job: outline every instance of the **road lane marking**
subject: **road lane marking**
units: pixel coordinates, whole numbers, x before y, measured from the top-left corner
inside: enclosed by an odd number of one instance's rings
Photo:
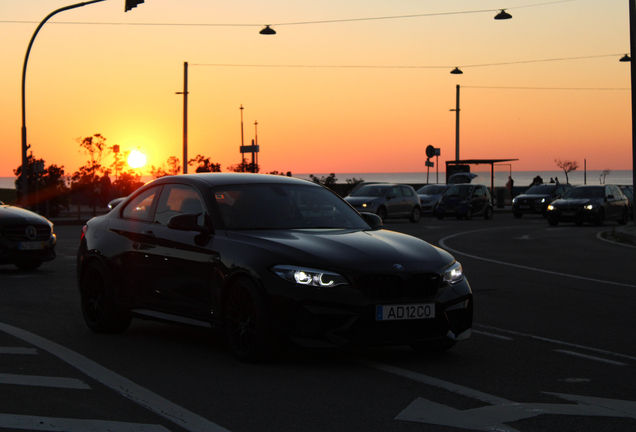
[[[16,354],[25,355],[23,354],[29,355],[38,354],[37,349],[32,348],[16,347],[0,347],[0,354]]]
[[[627,366],[627,364],[625,363],[615,361],[598,357],[586,355],[584,354],[571,351],[567,350],[555,350],[555,352],[561,353],[574,356],[591,360],[610,364],[620,366]]]
[[[515,339],[508,337],[491,333],[487,332],[472,330],[473,333],[483,335],[500,339],[504,340],[508,340],[510,341]]]
[[[440,240],[439,243],[442,248],[455,254],[464,256],[479,260],[493,263],[503,265],[549,274],[565,277],[588,281],[597,283],[601,283],[632,288],[636,288],[636,285],[614,282],[590,278],[558,272],[516,264],[506,262],[477,256],[465,253],[452,248],[448,247],[445,242],[447,240],[461,235],[487,231],[491,231],[497,229],[507,229],[512,227],[507,227],[503,228],[494,228],[479,230],[469,231],[448,236]]]
[[[61,377],[38,376],[30,375],[4,374],[0,374],[0,384],[8,384],[30,386],[76,389],[90,389],[90,386],[78,379]]]
[[[601,354],[622,358],[629,360],[636,361],[636,357],[626,355],[605,350],[589,347],[571,343],[523,333],[480,324],[476,324],[475,326],[486,329],[488,329],[509,334],[533,339],[541,341],[575,348],[595,352]]]
[[[171,432],[161,425],[153,425],[100,420],[74,419],[4,414],[0,414],[0,428],[4,428],[18,430],[80,432]]]
[[[192,432],[227,432],[228,430],[196,414],[191,412],[144,388],[89,359],[60,345],[24,330],[0,322],[0,330],[18,338],[54,355],[92,378],[109,387],[125,397],[181,427]]]
[[[518,430],[505,424],[546,414],[580,416],[591,416],[631,418],[636,419],[636,402],[556,393],[542,392],[563,399],[576,402],[576,404],[548,403],[519,403],[415,372],[365,359],[355,359],[360,364],[419,382],[433,386],[488,403],[492,405],[474,409],[460,410],[419,397],[395,417],[396,420],[415,422],[482,431],[495,431],[518,432]]]

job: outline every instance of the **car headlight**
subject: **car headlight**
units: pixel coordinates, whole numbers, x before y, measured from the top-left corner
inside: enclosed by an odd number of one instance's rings
[[[512,199],[512,204],[515,204],[517,202],[517,198],[516,197]]]
[[[587,204],[589,205],[585,205],[584,208],[586,210],[593,210],[595,206],[593,205],[595,204]]]
[[[455,263],[445,270],[444,277],[444,281],[450,284],[454,284],[459,282],[463,280],[464,276],[463,275],[463,268],[459,262],[455,262]]]
[[[548,205],[547,209],[551,211],[556,209],[556,207],[551,204],[549,205]]]
[[[375,203],[373,202],[369,203],[363,203],[362,206],[364,208],[368,208],[366,207],[370,208],[373,207]]]
[[[543,199],[537,200],[537,202],[542,204],[543,203],[547,200],[544,198]]]
[[[347,279],[341,275],[333,272],[325,271],[303,267],[280,265],[272,268],[272,269],[277,275],[291,283],[295,283],[300,285],[318,287],[334,287],[340,285],[348,285]]]

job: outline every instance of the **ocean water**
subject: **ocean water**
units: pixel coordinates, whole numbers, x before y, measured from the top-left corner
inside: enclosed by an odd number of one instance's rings
[[[334,173],[338,183],[344,183],[352,179],[361,179],[365,181],[403,183],[412,184],[435,183],[445,183],[445,173],[432,170],[428,173],[423,172],[377,173]],[[556,178],[563,183],[567,180],[563,171],[511,171],[495,166],[495,187],[505,186],[509,175],[513,177],[515,187],[527,186],[531,183],[535,176],[539,175],[545,182],[549,182],[551,178]],[[581,171],[577,170],[568,174],[570,184],[575,185],[586,184],[590,185],[601,184],[601,177],[602,171]],[[605,184],[633,184],[632,170],[616,170],[609,173],[605,178]],[[479,176],[472,182],[490,186],[490,170],[486,171],[472,171]],[[0,189],[14,189],[15,177],[0,177]],[[294,177],[309,179],[311,174],[319,178],[329,176],[331,173],[304,173],[302,174],[294,174]],[[144,177],[145,182],[151,179]]]

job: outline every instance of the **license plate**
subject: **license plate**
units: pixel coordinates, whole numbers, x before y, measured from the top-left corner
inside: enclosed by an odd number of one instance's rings
[[[563,211],[562,216],[570,217],[571,216],[575,216],[575,212],[564,212]]]
[[[41,242],[20,242],[18,246],[19,251],[20,250],[40,250],[44,248],[43,243]]]
[[[519,208],[524,209],[530,209],[530,206],[528,205],[520,205]]]
[[[376,321],[397,320],[424,319],[435,318],[435,303],[425,303],[423,304],[393,305],[380,305],[376,306]]]

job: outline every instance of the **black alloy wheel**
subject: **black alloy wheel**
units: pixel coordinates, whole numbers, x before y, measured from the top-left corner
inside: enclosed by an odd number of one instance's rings
[[[494,212],[493,208],[489,206],[490,207],[487,207],[484,213],[484,217],[486,220],[490,220],[493,218],[493,214]]]
[[[466,212],[464,217],[468,220],[472,219],[473,213],[471,208],[468,208]]]
[[[419,221],[421,217],[421,210],[419,206],[415,206],[412,210],[411,214],[410,219],[411,222],[415,223],[419,222]]]
[[[627,208],[624,208],[620,219],[618,221],[619,224],[622,225],[626,225],[629,219],[629,215],[628,210]]]
[[[264,299],[253,282],[243,277],[234,283],[227,294],[225,318],[225,330],[228,341],[236,357],[241,361],[251,363],[267,360],[271,355],[274,347],[270,322]]]
[[[122,332],[129,327],[131,320],[131,316],[129,312],[116,304],[114,298],[114,284],[110,275],[102,264],[97,261],[90,262],[82,273],[80,280],[80,287],[81,307],[84,319],[88,327],[93,331],[99,333],[117,333]]]

